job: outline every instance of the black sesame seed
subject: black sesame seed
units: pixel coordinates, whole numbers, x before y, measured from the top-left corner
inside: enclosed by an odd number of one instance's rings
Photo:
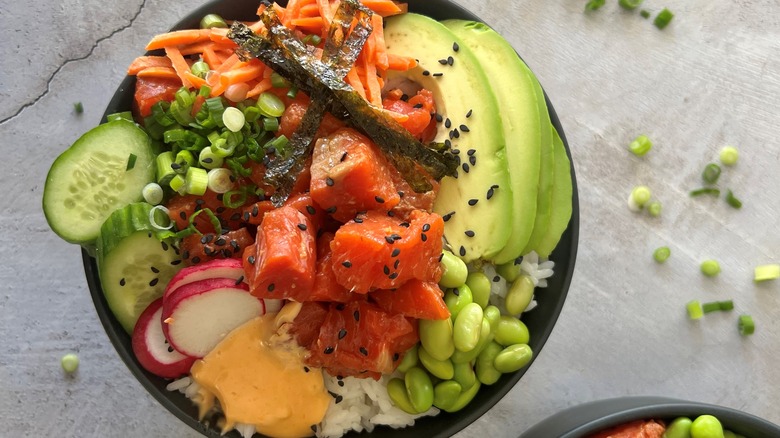
[[[469,205],[472,206],[476,205],[478,201],[478,199],[470,199],[468,202]]]
[[[402,222],[398,225],[400,226],[408,228],[411,225],[407,222]],[[400,240],[400,235],[399,238]]]
[[[454,63],[454,58],[452,56],[448,56],[447,60],[447,64],[450,66],[452,66]]]
[[[155,278],[149,282],[149,286],[153,287],[157,285],[159,281],[159,278]]]
[[[183,211],[181,211],[179,215],[182,220],[186,220],[187,218],[187,216],[185,212]]]
[[[126,284],[126,282],[125,278],[121,278],[119,282],[120,287],[121,286],[125,286]]]
[[[237,212],[233,214],[232,214],[230,218],[230,220],[235,221],[237,221],[241,219],[241,214]]]
[[[184,250],[182,254],[182,256],[184,259],[188,259],[190,255],[189,251],[188,250]]]
[[[171,163],[170,166],[173,170],[177,170],[181,169],[182,166],[178,163],[174,162],[175,163]]]
[[[465,256],[466,254],[466,249],[462,246],[460,246],[459,252],[460,256]]]
[[[470,118],[472,114],[472,109],[471,109],[466,113],[465,117],[467,118]]]
[[[450,212],[442,216],[443,221],[446,222],[450,220],[451,218],[455,213],[454,211],[452,212]]]
[[[398,272],[394,272],[387,277],[392,280],[393,280],[398,277]]]
[[[363,223],[363,218],[359,217],[355,217],[357,218],[354,218],[354,222],[357,223]]]
[[[239,251],[240,247],[240,246],[236,240],[231,240],[230,245],[234,250],[235,251]]]
[[[302,223],[301,223],[296,226],[301,230],[304,231],[308,230],[307,229],[307,225]]]
[[[200,240],[201,244],[206,244],[212,241],[214,237],[214,235],[210,233],[203,235]]]
[[[394,353],[392,359],[394,362],[398,360],[399,360],[400,356],[399,353]]]
[[[169,353],[172,353],[174,351],[173,347],[169,346],[168,347],[167,349]]]
[[[325,353],[323,354],[332,354],[334,351],[334,347],[330,346],[326,347],[323,352]]]
[[[469,156],[473,156],[476,152],[476,150],[474,149],[470,149],[467,151],[467,155]]]
[[[236,278],[235,285],[239,285],[243,282],[244,278],[244,276],[242,275],[238,277],[240,278]]]
[[[345,308],[345,304],[341,303],[340,303],[335,306],[338,311],[343,311]]]
[[[444,123],[445,123],[445,128],[449,129],[452,125],[451,119],[447,118]]]
[[[344,338],[347,334],[347,330],[343,328],[338,332],[338,338],[339,340]]]
[[[421,233],[421,241],[423,242],[427,241],[427,235],[423,233]]]
[[[431,73],[427,70],[425,70],[422,72],[423,76],[429,76]]]
[[[432,76],[435,77],[439,77],[443,76],[444,73],[440,72],[436,72],[438,73],[433,73]]]
[[[408,101],[409,97],[408,95],[404,93],[404,95],[403,93],[400,99],[403,101]]]
[[[304,366],[304,372],[308,373],[310,370],[307,366]]]
[[[348,154],[346,153],[348,152],[344,152],[340,158],[340,162],[342,162],[346,160]]]
[[[397,192],[400,198],[403,198],[405,195],[406,194],[402,191],[399,191]]]
[[[340,380],[336,382],[338,383],[337,384],[341,387],[342,387],[346,384],[342,381]]]
[[[326,177],[326,185],[329,186],[333,186],[334,184],[334,180],[332,178],[328,177]]]
[[[400,253],[400,249],[396,248],[392,250],[391,257],[397,257]]]
[[[388,211],[387,214],[388,217],[393,217],[395,216],[395,212],[391,210],[392,211]]]
[[[227,207],[221,206],[217,208],[216,211],[217,214],[221,214],[225,212]]]
[[[393,269],[398,269],[400,263],[400,259],[396,259],[396,260],[393,265]]]
[[[163,241],[161,242],[161,246],[163,250],[163,251],[167,251],[169,247],[167,243]]]
[[[449,139],[445,139],[444,142],[445,147],[449,149],[450,148],[452,147],[452,144],[450,140]],[[455,154],[457,153],[453,151],[452,153]]]
[[[150,270],[154,273],[159,273],[160,271],[156,267],[152,266],[151,265]]]
[[[386,265],[384,265],[383,270],[384,275],[389,275],[390,273],[390,268]]]
[[[499,282],[501,278],[499,275],[495,275],[492,280],[494,281],[492,282]]]
[[[182,261],[181,259],[177,259],[170,262],[170,264],[174,266],[179,265]]]
[[[443,258],[444,254],[443,251],[438,258],[438,261],[441,262]]]
[[[454,138],[458,138],[460,137],[460,133],[458,129],[454,129],[451,134]]]
[[[191,259],[191,261],[194,265],[195,264],[199,263],[201,261],[200,257],[196,256]]]
[[[459,48],[459,46],[457,42],[454,42],[452,47],[453,51],[458,52]]]
[[[268,292],[273,292],[275,288],[275,284],[274,283],[270,283],[267,287]]]
[[[255,261],[255,257],[253,256],[249,256],[247,259],[247,261],[250,263],[248,264],[254,265]]]
[[[347,268],[349,268],[353,265],[352,264],[350,261],[346,260],[347,261],[342,262],[342,265]]]
[[[255,204],[252,209],[252,211],[251,213],[253,217],[257,217],[259,213],[259,208],[257,204]]]
[[[385,239],[388,244],[393,244],[395,240],[391,237],[393,236],[386,236]]]
[[[491,188],[495,189],[499,188],[499,185],[495,184],[490,186],[492,187]]]
[[[313,206],[309,205],[308,205],[305,207],[307,212],[311,215],[312,215],[316,214],[316,210]]]
[[[204,250],[205,255],[210,256],[211,256],[214,254],[214,250],[210,247],[205,245]]]
[[[413,106],[414,109],[419,109],[423,107],[423,104],[422,103],[418,103]]]
[[[360,319],[360,315],[359,310],[355,310],[353,313],[353,318],[356,320],[354,321],[359,321]]]
[[[455,296],[459,296],[460,294],[460,289],[458,288],[453,288],[452,291]]]
[[[470,168],[468,163],[463,163],[462,166],[462,168],[465,173],[469,173]]]
[[[364,347],[361,346],[359,349],[360,353],[367,357],[368,354],[368,350]]]
[[[222,249],[221,252],[223,257],[226,258],[231,258],[232,256],[232,252],[228,249]]]
[[[473,166],[476,164],[476,157],[474,156],[470,156],[469,159],[470,164]]]
[[[243,212],[243,220],[246,222],[248,222],[250,218],[250,213],[248,211],[244,211],[246,212]]]
[[[439,59],[438,62],[442,65],[447,65],[448,61],[447,59]]]
[[[226,243],[226,239],[222,237],[219,237],[215,242],[216,245],[221,246],[225,245]]]
[[[336,212],[336,206],[332,206],[332,207],[327,208],[326,211],[328,214],[332,214]]]
[[[472,230],[466,230],[464,233],[465,235],[469,237],[473,237],[475,236],[475,232]]]
[[[435,120],[439,123],[441,123],[443,120],[443,116],[441,114],[437,113],[434,116]]]
[[[422,231],[426,232],[430,230],[430,224],[427,223],[422,226]]]
[[[383,198],[379,196],[375,196],[375,198],[374,198],[376,202],[381,204],[385,202]]]
[[[456,148],[457,149],[452,149],[451,152],[452,154],[456,155],[460,154],[460,150]]]

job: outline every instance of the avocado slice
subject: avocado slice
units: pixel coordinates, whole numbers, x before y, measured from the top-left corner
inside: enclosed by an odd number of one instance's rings
[[[549,197],[549,183],[540,191],[540,171],[542,150],[549,154],[552,147],[551,124],[542,88],[534,75],[505,39],[484,23],[461,20],[444,20],[443,24],[465,42],[473,52],[485,71],[496,96],[503,121],[504,135],[513,196],[513,207],[510,238],[504,248],[490,260],[497,264],[509,262],[526,253],[525,249],[536,227],[538,194]],[[545,207],[546,199],[542,199],[541,206]],[[544,213],[539,220],[546,222]]]
[[[541,238],[535,249],[540,257],[547,258],[557,245],[563,233],[567,229],[572,213],[572,201],[573,189],[570,164],[563,142],[556,130],[552,127],[553,141],[553,186],[550,206],[551,210],[547,230]]]
[[[477,58],[465,43],[442,24],[422,15],[409,13],[387,19],[384,34],[388,53],[412,57],[418,60],[418,66],[405,72],[397,72],[388,75],[388,83],[410,81],[433,92],[437,111],[442,117],[435,141],[451,143],[453,152],[457,150],[460,162],[457,178],[443,177],[433,210],[445,218],[445,236],[454,253],[467,262],[479,259],[490,259],[505,247],[512,229],[508,225],[512,219],[513,203],[504,136],[499,107],[487,76]]]

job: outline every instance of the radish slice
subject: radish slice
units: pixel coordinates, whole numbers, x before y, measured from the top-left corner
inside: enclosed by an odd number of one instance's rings
[[[150,304],[140,316],[132,334],[132,346],[135,356],[142,367],[151,373],[164,378],[175,378],[188,373],[196,358],[184,355],[173,348],[169,344],[164,335],[161,322],[162,308],[162,299],[158,299]]]
[[[199,358],[204,356],[214,348],[229,332],[246,322],[265,313],[265,306],[263,300],[251,295],[245,283],[236,284],[235,280],[223,278],[196,281],[179,287],[163,299],[162,321],[164,334],[175,349],[185,354]]]
[[[186,267],[177,272],[167,285],[164,295],[165,297],[180,287],[194,282],[207,279],[226,278],[231,279],[240,283],[243,282],[244,271],[242,261],[238,259],[227,258],[229,259],[213,259],[203,263]]]

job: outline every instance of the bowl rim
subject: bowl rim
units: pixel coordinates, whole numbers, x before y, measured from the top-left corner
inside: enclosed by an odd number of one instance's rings
[[[529,365],[514,373],[503,375],[489,395],[483,389],[478,396],[480,403],[476,408],[461,411],[455,414],[442,413],[436,416],[418,419],[413,427],[402,429],[405,436],[448,437],[472,424],[503,398],[517,383],[536,359],[550,335],[561,312],[572,281],[579,240],[579,201],[574,162],[569,145],[557,114],[546,92],[545,101],[553,127],[558,131],[569,158],[572,183],[572,215],[567,229],[550,259],[565,266],[565,271],[555,271],[554,281],[560,281],[560,289],[554,296],[546,290],[543,297],[536,298],[540,305],[552,300],[551,306],[544,305],[549,317],[541,330],[533,330],[531,343],[534,349],[534,355]],[[195,406],[181,394],[175,391],[166,391],[165,386],[169,381],[150,374],[139,365],[132,351],[130,337],[116,320],[110,310],[103,294],[98,275],[96,261],[86,249],[82,249],[82,258],[88,286],[99,319],[117,353],[136,379],[165,409],[193,429],[208,437],[239,437],[235,430],[223,435],[206,423],[197,420],[196,416],[182,408],[182,401]],[[409,5],[410,12],[420,12],[430,16],[445,15],[449,18],[461,18],[484,22],[479,17],[451,0],[405,0]],[[195,9],[174,24],[169,30],[191,28],[202,16],[230,6],[246,4],[245,0],[212,0]],[[100,123],[106,122],[106,116],[114,112],[126,110],[130,107],[125,104],[129,93],[131,99],[135,80],[134,76],[125,76],[109,102]],[[427,426],[428,420],[443,417],[451,417],[444,428]],[[391,436],[394,429],[386,428],[375,428],[371,436]],[[351,431],[346,437],[359,435]],[[286,0],[276,0],[282,3]]]

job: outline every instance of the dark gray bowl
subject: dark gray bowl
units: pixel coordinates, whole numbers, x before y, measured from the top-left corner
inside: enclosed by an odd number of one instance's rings
[[[165,387],[168,382],[145,371],[136,360],[132,352],[130,336],[123,330],[110,311],[101,289],[95,261],[86,251],[82,253],[88,285],[99,317],[111,341],[122,359],[137,379],[165,408],[194,429],[209,437],[217,438],[221,436],[219,430],[199,422],[196,407],[180,393],[167,391]],[[577,251],[579,216],[577,189],[573,166],[571,172],[573,184],[573,214],[568,228],[550,259],[556,262],[555,275],[548,280],[548,289],[537,297],[538,307],[522,317],[530,331],[531,337],[529,344],[537,357],[551,332],[561,310],[571,281]],[[517,372],[504,375],[495,385],[483,387],[473,401],[463,410],[455,414],[445,414],[418,420],[414,427],[398,430],[387,428],[376,428],[370,437],[448,437],[461,430],[484,414],[494,405],[516,384],[528,367]],[[259,0],[218,0],[200,7],[175,25],[173,29],[197,28],[202,17],[209,13],[217,13],[228,19],[255,20]],[[479,20],[476,16],[448,0],[406,0],[410,11],[423,14],[440,20],[453,18]],[[135,77],[127,77],[120,85],[109,104],[104,116],[112,113],[129,110],[132,105]],[[564,132],[551,103],[546,100],[552,123],[561,136],[571,159]],[[239,437],[238,432],[232,431],[226,437]],[[358,436],[352,432],[346,436]]]
[[[602,400],[579,405],[560,412],[542,421],[521,435],[520,438],[582,438],[605,429],[641,419],[659,419],[669,421],[682,415],[693,419],[699,415],[708,414],[717,417],[725,428],[749,438],[761,438],[780,437],[780,426],[752,415],[734,409],[708,404],[654,396],[625,397]]]

